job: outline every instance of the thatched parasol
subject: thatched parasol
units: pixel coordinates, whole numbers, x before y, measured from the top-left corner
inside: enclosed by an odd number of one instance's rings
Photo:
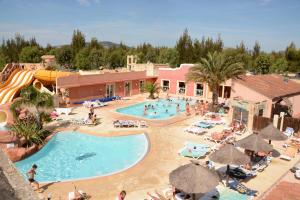
[[[250,163],[250,157],[237,149],[232,145],[230,144],[225,144],[225,145],[215,152],[213,153],[209,156],[210,160],[223,164],[229,164],[242,165]]]
[[[262,137],[257,134],[251,134],[245,138],[236,142],[236,146],[241,147],[245,149],[250,150],[256,152],[263,152],[267,153],[273,150],[273,148],[271,145],[264,141]]]
[[[259,134],[262,138],[267,139],[269,140],[269,144],[271,144],[271,140],[279,140],[279,141],[288,139],[288,137],[282,133],[270,123],[269,125],[259,131]]]
[[[214,188],[219,184],[219,177],[216,172],[211,170],[196,163],[192,163],[185,165],[181,166],[174,170],[169,174],[169,180],[171,185],[180,190],[184,192],[189,194],[193,194],[193,198],[195,198],[195,194],[200,193],[205,193],[210,191]]]

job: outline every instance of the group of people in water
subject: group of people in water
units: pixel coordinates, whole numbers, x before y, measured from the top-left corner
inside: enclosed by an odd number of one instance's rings
[[[157,100],[157,103],[153,104],[150,103],[146,105],[144,105],[144,109],[143,114],[145,116],[149,115],[147,114],[154,116],[155,118],[160,110],[161,113],[161,108],[159,108],[159,103],[162,103],[162,107],[166,108],[163,112],[167,114],[173,115],[172,114],[172,113],[168,111],[172,110],[172,105],[176,104],[176,113],[179,113],[184,110],[181,109],[180,101],[185,101],[185,111],[187,116],[191,115],[191,109],[194,109],[195,114],[198,115],[198,114],[203,115],[205,114],[209,107],[209,105],[208,101],[204,102],[203,100],[197,100],[192,106],[190,105],[193,100],[194,99],[190,98],[182,97],[183,98],[178,97],[177,102],[176,99],[171,99],[167,93],[166,100],[168,102],[160,102],[160,99]]]

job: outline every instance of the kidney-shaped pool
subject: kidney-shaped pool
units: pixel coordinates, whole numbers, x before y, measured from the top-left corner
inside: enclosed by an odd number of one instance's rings
[[[73,131],[64,131],[56,134],[40,151],[29,157],[21,161],[14,163],[24,177],[33,164],[37,164],[37,174],[35,178],[38,181],[43,182],[64,181],[89,178],[101,176],[110,175],[127,169],[138,163],[147,154],[149,143],[145,134],[141,134],[115,137],[102,137],[85,134]]]

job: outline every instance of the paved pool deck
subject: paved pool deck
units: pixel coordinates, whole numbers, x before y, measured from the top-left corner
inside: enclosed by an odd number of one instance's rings
[[[91,196],[91,200],[114,200],[117,194],[122,190],[126,190],[127,193],[126,200],[144,200],[147,196],[147,192],[159,191],[169,186],[169,173],[173,170],[181,165],[189,163],[191,159],[183,157],[178,155],[178,150],[181,149],[186,141],[191,141],[201,143],[205,143],[213,146],[214,143],[204,140],[204,136],[195,135],[184,132],[184,128],[201,119],[202,117],[193,115],[188,117],[183,113],[178,116],[168,120],[146,120],[149,128],[114,128],[112,121],[119,119],[132,119],[137,120],[138,118],[123,115],[116,112],[115,109],[147,100],[143,95],[130,97],[130,100],[125,100],[109,102],[108,106],[95,109],[95,113],[100,117],[100,124],[96,126],[82,126],[66,124],[60,125],[64,120],[77,119],[83,119],[88,113],[88,109],[83,107],[76,107],[71,115],[67,116],[63,116],[63,121],[57,122],[51,122],[48,126],[56,131],[67,130],[78,130],[85,133],[102,136],[116,136],[142,133],[146,133],[150,142],[150,148],[148,153],[142,161],[128,170],[112,175],[92,179],[69,182],[62,182],[42,184],[43,192],[38,195],[42,196],[47,196],[50,192],[52,195],[52,199],[67,199],[69,192],[74,190],[74,184],[79,189],[84,191]],[[298,155],[291,161],[285,161],[278,158],[274,158],[271,164],[263,172],[259,173],[257,177],[252,179],[245,184],[251,188],[258,190],[260,194],[263,194],[291,168],[294,164],[300,160],[300,156]],[[223,129],[223,126],[219,125],[209,130],[203,135],[209,135],[213,132]],[[275,150],[282,151],[281,147],[281,143],[274,143]],[[204,162],[207,157],[204,159],[199,159],[199,162]],[[240,138],[247,136],[247,134],[243,134]],[[261,199],[260,195],[257,199]]]

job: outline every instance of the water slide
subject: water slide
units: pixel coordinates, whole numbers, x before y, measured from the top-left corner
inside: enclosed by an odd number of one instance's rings
[[[52,92],[45,87],[43,86],[46,85],[51,85],[56,84],[56,80],[59,76],[60,77],[68,76],[75,73],[67,72],[56,71],[46,70],[37,70],[34,75],[34,79],[35,77],[36,79],[33,83],[33,85],[38,91],[47,93],[53,95],[54,95],[54,91]]]
[[[5,104],[12,101],[14,97],[22,88],[27,86],[31,84],[34,79],[34,75],[33,71],[25,70],[15,70],[10,76],[8,80],[3,84],[0,87],[0,105]]]
[[[55,85],[56,83],[56,78],[70,75],[75,73],[67,72],[54,71],[46,70],[36,70],[38,71],[24,70],[17,69],[13,71],[9,77],[4,83],[0,85],[0,105],[5,104],[12,101],[16,94],[20,92],[21,89],[29,85],[33,82],[33,86],[38,90],[41,92],[45,92],[54,95],[54,92],[49,91],[44,85]]]

